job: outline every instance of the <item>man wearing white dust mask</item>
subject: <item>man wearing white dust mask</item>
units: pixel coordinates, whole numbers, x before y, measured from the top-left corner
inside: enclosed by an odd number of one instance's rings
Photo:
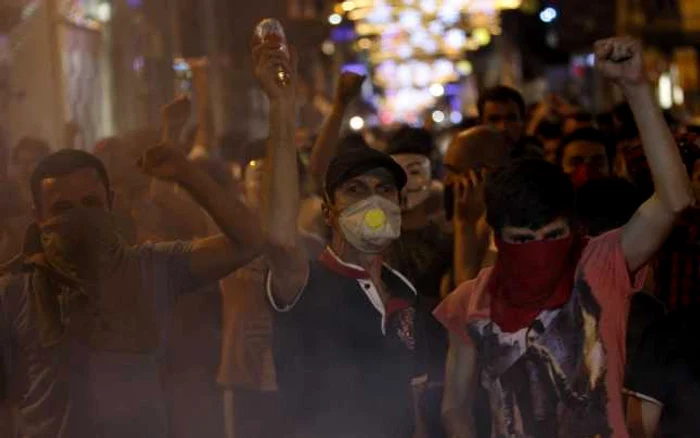
[[[427,379],[419,353],[423,347],[423,332],[415,287],[400,274],[382,263],[382,253],[400,236],[401,222],[400,193],[406,183],[406,173],[390,156],[365,146],[358,146],[344,151],[333,159],[326,174],[324,216],[332,231],[331,243],[316,262],[305,262],[292,220],[298,202],[293,151],[271,151],[276,157],[268,171],[267,202],[275,210],[263,208],[264,227],[269,239],[268,257],[271,263],[267,284],[270,301],[277,311],[274,322],[274,350],[279,389],[286,406],[290,407],[290,437],[329,436],[337,438],[362,437],[377,438],[425,436],[415,397]]]

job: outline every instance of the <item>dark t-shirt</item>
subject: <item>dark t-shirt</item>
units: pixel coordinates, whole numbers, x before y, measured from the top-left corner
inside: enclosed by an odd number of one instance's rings
[[[413,284],[420,295],[436,301],[440,298],[440,288],[442,279],[452,266],[453,244],[452,236],[446,233],[439,225],[432,223],[426,227],[414,230],[402,230],[400,238],[394,242],[387,253],[386,261],[391,266],[406,276]]]
[[[167,437],[166,408],[159,377],[159,351],[142,354],[110,351],[91,347],[72,335],[70,322],[62,341],[53,347],[43,345],[40,334],[40,318],[34,303],[36,291],[33,273],[5,277],[0,283],[0,346],[9,382],[9,398],[19,411],[24,436],[34,438]],[[138,278],[143,283],[140,291],[126,291],[113,284],[99,287],[93,317],[103,322],[104,340],[123,338],[135,312],[135,301],[130,299],[137,294],[143,294],[158,328],[164,326],[168,310],[179,296],[197,289],[202,284],[189,268],[191,245],[187,243],[166,243],[153,245],[145,245],[128,249],[115,270],[115,278],[123,278],[125,284],[135,284],[128,279]],[[151,332],[127,332],[135,336],[151,337]]]
[[[384,269],[382,279],[392,297],[383,307],[370,280],[352,276],[352,271],[361,273],[360,268],[346,265],[336,259],[335,263],[343,268],[334,271],[321,261],[312,262],[307,285],[295,305],[285,308],[277,307],[271,295],[272,304],[278,310],[274,317],[273,348],[279,388],[285,409],[290,419],[290,437],[377,438],[409,438],[414,426],[411,383],[425,374],[420,358],[422,330],[417,315],[416,296],[410,284],[389,268]]]
[[[700,331],[700,308],[694,308],[672,313],[648,329],[632,362],[625,384],[626,390],[629,394],[659,405],[663,407],[662,415],[658,429],[658,436],[667,437],[691,437],[696,438],[700,436],[700,418],[697,414],[697,408],[700,404],[700,350],[697,346],[697,336]]]
[[[424,307],[425,323],[428,370],[431,381],[443,381],[444,377],[445,362],[448,346],[448,336],[446,330],[433,316],[432,312],[439,303],[442,278],[451,270],[453,255],[453,238],[438,224],[432,223],[426,227],[413,230],[402,230],[400,238],[393,243],[386,255],[387,263],[407,277],[415,287],[422,299],[419,303]]]

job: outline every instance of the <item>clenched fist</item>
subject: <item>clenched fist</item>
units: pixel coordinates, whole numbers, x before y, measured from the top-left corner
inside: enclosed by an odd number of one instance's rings
[[[596,42],[594,46],[597,68],[604,76],[616,82],[621,86],[626,87],[644,84],[647,79],[644,63],[642,48],[640,42],[630,37],[617,37]]]
[[[352,72],[346,71],[347,72],[342,72],[335,90],[335,104],[345,107],[351,103],[351,101],[359,95],[362,85],[366,77]]]
[[[183,180],[192,169],[194,165],[190,163],[184,153],[177,149],[163,144],[148,149],[141,158],[138,163],[141,170],[148,175],[160,180],[177,182]]]

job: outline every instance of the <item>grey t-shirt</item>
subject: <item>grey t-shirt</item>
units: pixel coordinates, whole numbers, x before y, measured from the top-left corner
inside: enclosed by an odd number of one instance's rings
[[[164,437],[168,433],[164,400],[158,372],[159,349],[143,354],[111,352],[90,347],[68,334],[55,347],[44,347],[40,341],[36,309],[33,303],[33,276],[28,274],[7,277],[0,281],[0,345],[7,364],[10,386],[10,397],[20,410],[22,433],[29,438]],[[192,244],[179,242],[139,246],[128,249],[116,267],[110,285],[98,288],[99,300],[108,302],[101,311],[119,313],[112,321],[123,320],[127,325],[130,306],[134,305],[127,292],[119,287],[134,287],[127,279],[141,278],[142,290],[158,331],[157,337],[162,340],[164,323],[168,309],[178,296],[197,289],[200,284],[191,271],[189,261]],[[115,337],[119,337],[119,327],[101,326],[101,330],[114,330]]]

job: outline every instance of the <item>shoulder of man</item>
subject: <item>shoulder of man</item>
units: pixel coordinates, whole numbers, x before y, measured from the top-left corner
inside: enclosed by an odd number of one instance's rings
[[[490,319],[490,300],[487,287],[493,268],[484,268],[475,279],[463,283],[453,292],[444,299],[434,312],[435,318],[450,331],[462,337],[466,340],[468,336],[466,332],[466,327],[469,322],[486,319]]]

